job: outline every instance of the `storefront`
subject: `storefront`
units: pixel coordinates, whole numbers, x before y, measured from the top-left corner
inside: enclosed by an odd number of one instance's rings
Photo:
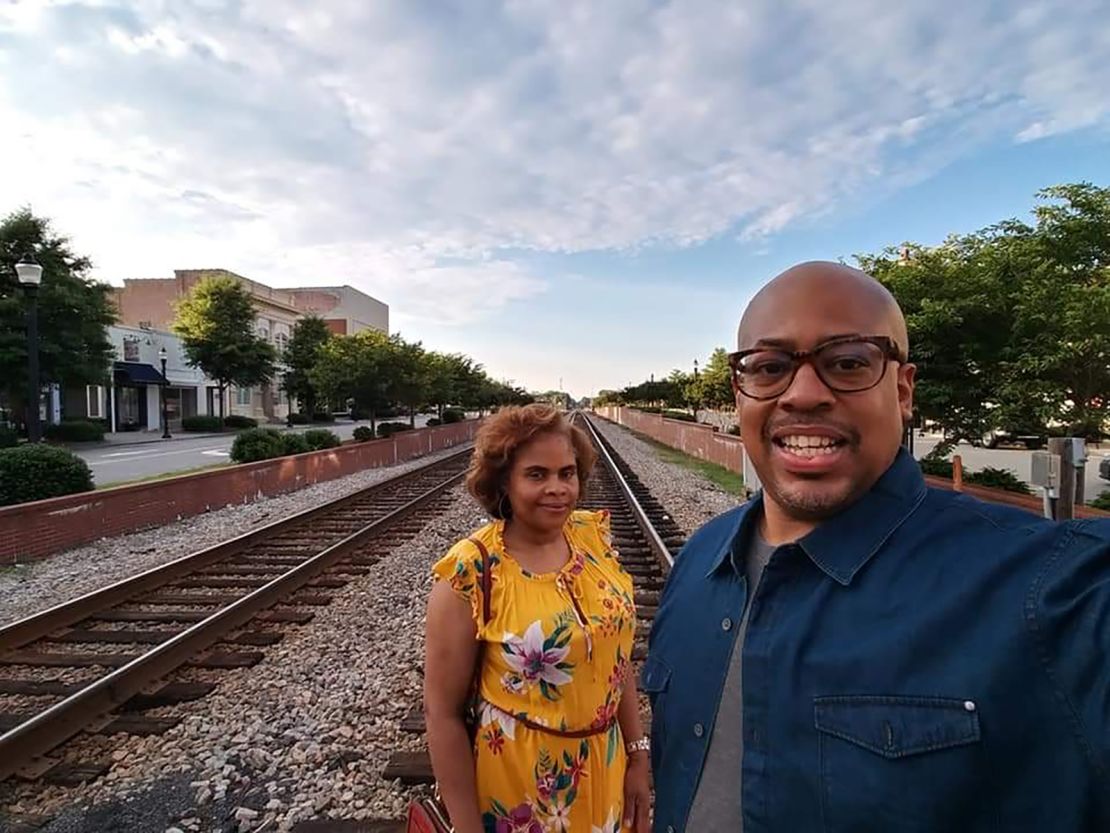
[[[113,363],[114,399],[112,430],[124,432],[143,430],[157,430],[160,426],[159,402],[161,389],[167,385],[167,380],[155,366],[139,362],[117,361]]]

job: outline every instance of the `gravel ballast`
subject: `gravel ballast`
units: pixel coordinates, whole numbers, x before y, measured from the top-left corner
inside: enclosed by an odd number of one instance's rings
[[[103,540],[54,555],[46,560],[0,569],[0,626],[48,607],[65,602],[91,591],[229,539],[263,525],[347,495],[373,484],[453,454],[458,449],[451,449],[395,466],[369,470],[311,486],[293,493],[262,499],[249,504],[231,506],[153,529]]]
[[[423,738],[400,732],[399,724],[420,697],[425,599],[431,584],[430,566],[458,539],[486,521],[485,514],[456,486],[456,499],[412,540],[398,546],[369,572],[338,592],[308,625],[288,630],[282,643],[265,650],[265,659],[255,667],[221,675],[218,689],[202,700],[173,707],[185,719],[162,736],[129,737],[112,752],[113,767],[103,779],[75,790],[34,785],[6,797],[11,812],[52,814],[67,809],[42,832],[93,830],[78,821],[104,817],[104,802],[116,803],[130,818],[128,830],[190,829],[180,801],[151,803],[149,796],[189,794],[199,829],[240,830],[289,830],[297,821],[332,816],[351,819],[402,816],[411,794],[380,776],[394,750],[422,748]]]
[[[591,418],[593,424],[613,446],[621,457],[628,463],[652,494],[670,513],[677,524],[688,535],[714,517],[737,506],[740,499],[689,469],[661,460],[653,448],[623,427],[595,415]]]

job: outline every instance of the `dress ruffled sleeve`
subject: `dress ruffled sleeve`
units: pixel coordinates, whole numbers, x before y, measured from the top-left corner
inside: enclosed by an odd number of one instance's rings
[[[602,570],[614,577],[619,576],[623,585],[627,579],[627,584],[631,587],[631,580],[620,564],[618,551],[613,546],[610,514],[608,510],[589,511],[585,510],[578,510],[573,513],[571,521],[571,528],[575,541],[579,547],[589,553]]]
[[[447,581],[456,595],[468,603],[479,635],[483,629],[482,612],[482,560],[480,552],[475,544],[467,538],[455,543],[450,549],[432,568],[433,577],[438,580]]]

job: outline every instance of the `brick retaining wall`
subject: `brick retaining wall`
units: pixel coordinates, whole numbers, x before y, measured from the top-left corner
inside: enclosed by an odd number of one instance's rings
[[[41,559],[56,552],[104,538],[161,525],[233,504],[249,503],[261,498],[288,492],[367,469],[389,466],[473,440],[479,421],[470,421],[400,433],[390,438],[360,443],[350,443],[331,449],[239,465],[147,483],[129,485],[0,508],[0,566]]]
[[[738,473],[743,473],[744,451],[742,442],[739,437],[714,431],[712,426],[667,419],[658,414],[652,414],[625,407],[604,406],[597,408],[595,412],[602,417],[690,455],[711,462]]]

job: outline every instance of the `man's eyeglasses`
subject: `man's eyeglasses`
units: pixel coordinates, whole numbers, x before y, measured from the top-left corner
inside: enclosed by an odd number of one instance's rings
[[[768,348],[741,350],[728,355],[734,389],[754,400],[769,400],[781,395],[789,388],[802,364],[811,363],[820,379],[833,391],[846,393],[863,391],[875,387],[883,378],[889,361],[902,362],[906,361],[894,340],[885,336],[853,336],[826,342],[809,351],[790,351]]]

